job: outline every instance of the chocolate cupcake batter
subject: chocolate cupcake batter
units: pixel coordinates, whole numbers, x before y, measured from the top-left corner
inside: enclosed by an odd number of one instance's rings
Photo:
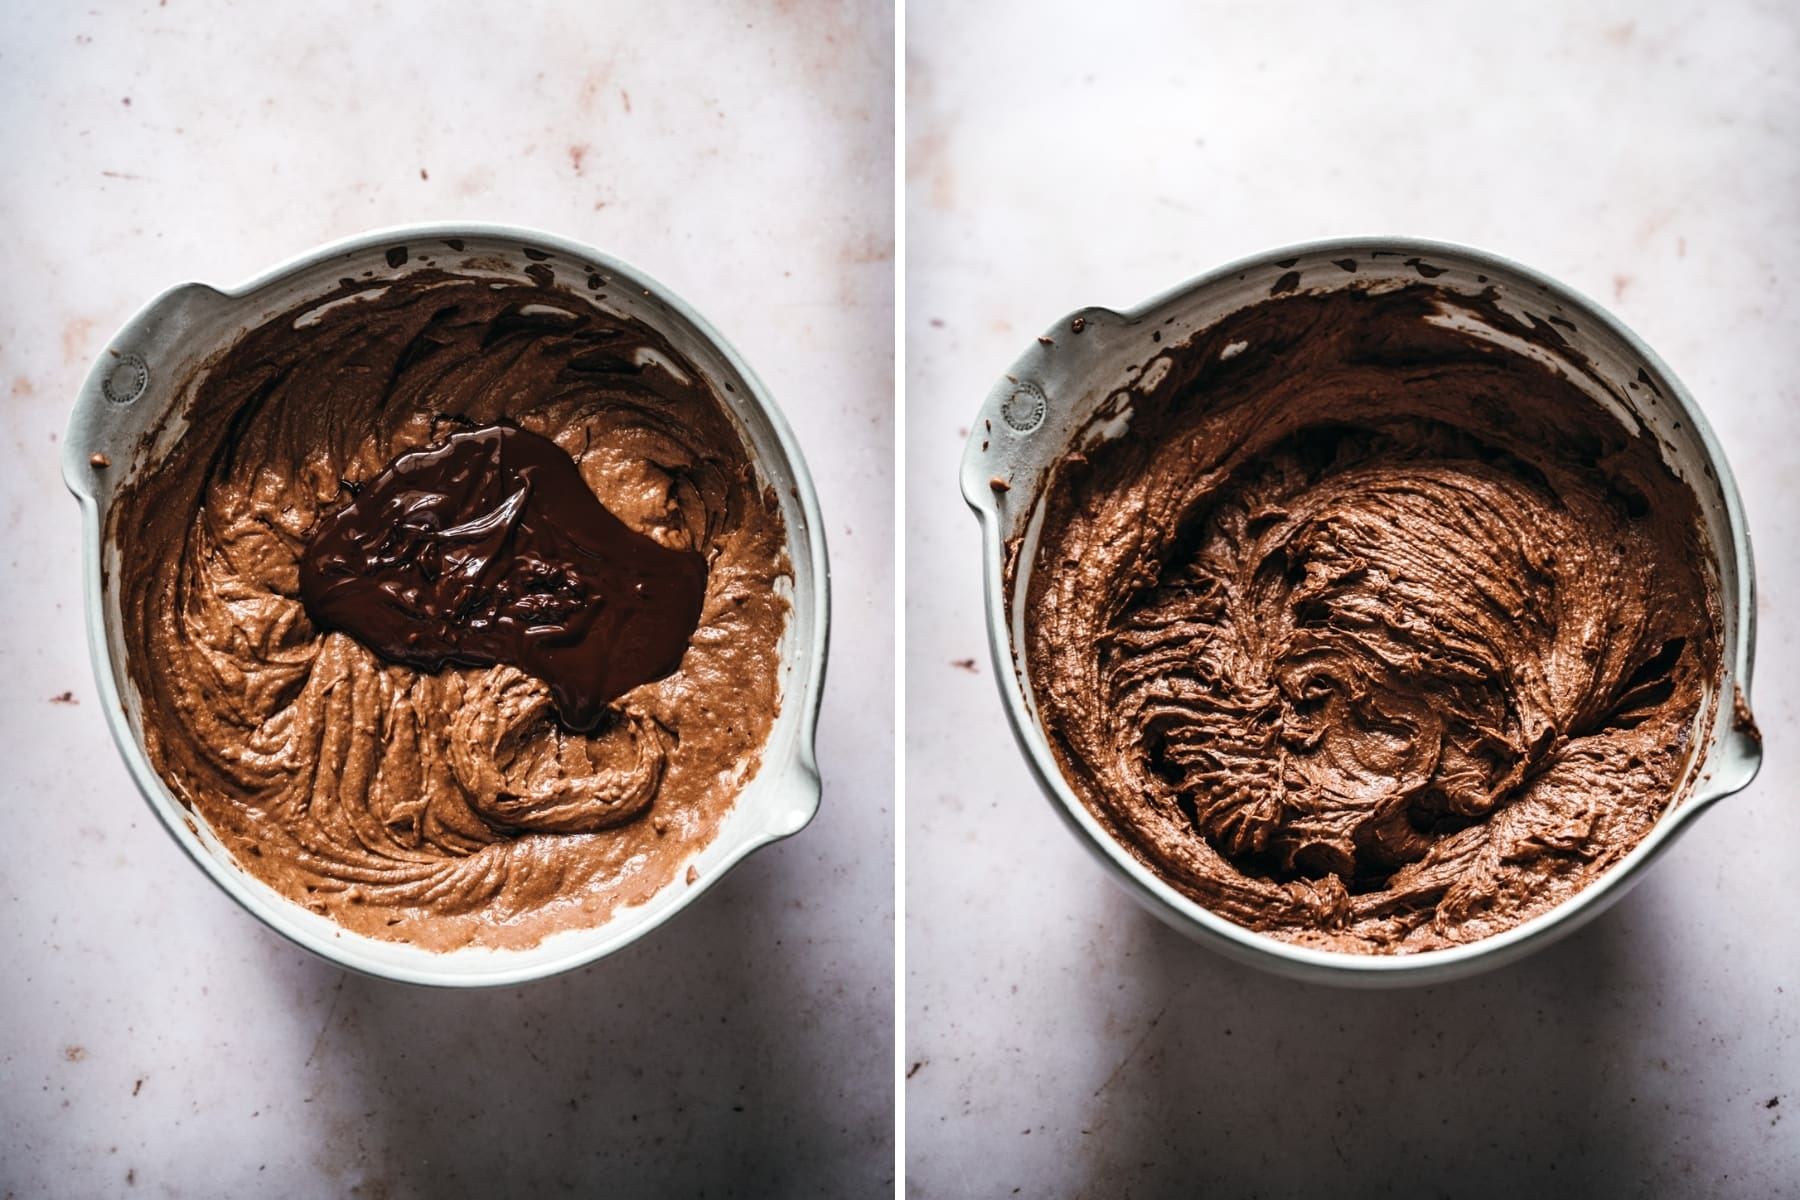
[[[254,329],[200,373],[185,407],[188,428],[170,457],[123,492],[108,521],[121,552],[120,589],[132,677],[144,700],[146,750],[177,798],[201,815],[244,867],[284,894],[358,932],[433,948],[531,946],[556,930],[600,924],[617,905],[648,900],[707,842],[753,775],[780,701],[778,644],[788,612],[774,585],[788,570],[780,512],[717,396],[660,334],[567,292],[421,270],[396,281],[358,282]]]
[[[1627,853],[1689,785],[1690,740],[1719,657],[1716,608],[1695,500],[1664,465],[1648,431],[1627,428],[1556,370],[1434,320],[1450,304],[1515,337],[1556,349],[1556,330],[1522,323],[1485,301],[1417,285],[1379,294],[1357,290],[1276,298],[1239,312],[1153,360],[1128,393],[1129,431],[1066,457],[1045,484],[1042,534],[1030,577],[1025,651],[1042,721],[1068,781],[1097,818],[1148,867],[1207,907],[1248,928],[1317,948],[1364,953],[1414,953],[1490,936],[1565,901]]]

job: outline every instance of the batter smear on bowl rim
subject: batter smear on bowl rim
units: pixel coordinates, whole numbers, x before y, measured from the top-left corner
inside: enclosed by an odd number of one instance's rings
[[[1129,430],[1070,453],[1050,473],[1027,599],[1026,660],[1042,723],[1067,781],[1096,818],[1144,865],[1204,906],[1249,929],[1318,949],[1403,954],[1469,942],[1510,928],[1573,896],[1628,852],[1692,784],[1693,739],[1719,659],[1717,603],[1694,495],[1663,463],[1652,434],[1619,421],[1556,369],[1442,321],[1451,308],[1553,351],[1562,344],[1554,328],[1522,324],[1490,301],[1419,286],[1275,298],[1233,314],[1162,356],[1128,401]]]
[[[143,699],[146,751],[178,799],[201,816],[243,867],[282,893],[356,932],[436,949],[531,946],[557,930],[600,925],[618,905],[649,900],[709,841],[756,770],[780,701],[779,643],[789,611],[775,584],[789,572],[780,510],[718,396],[660,333],[565,291],[422,270],[393,281],[352,284],[254,328],[200,371],[181,410],[189,426],[168,458],[132,482],[110,513],[131,677]]]

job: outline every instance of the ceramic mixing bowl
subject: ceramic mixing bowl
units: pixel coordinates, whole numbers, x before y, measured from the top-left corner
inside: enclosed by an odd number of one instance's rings
[[[415,225],[376,231],[310,251],[239,287],[223,291],[198,282],[179,285],[151,302],[112,337],[81,389],[64,445],[64,478],[81,504],[87,629],[103,709],[130,773],[167,831],[209,877],[251,913],[288,939],[341,965],[376,977],[447,986],[505,985],[543,977],[598,959],[648,934],[705,893],[751,851],[801,830],[816,812],[821,791],[813,744],[825,666],[829,607],[826,551],[817,498],[796,440],[767,391],[731,346],[694,311],[643,272],[582,244],[536,231],[499,225]],[[144,708],[127,668],[117,592],[122,531],[109,530],[108,513],[121,489],[164,458],[187,427],[180,409],[201,367],[251,328],[334,290],[343,278],[385,279],[424,267],[512,282],[530,282],[527,270],[547,267],[570,279],[597,274],[609,281],[604,305],[654,327],[701,372],[725,402],[763,480],[778,495],[791,565],[790,612],[781,647],[781,708],[764,748],[762,768],[738,798],[714,839],[692,859],[696,883],[676,878],[644,904],[619,909],[602,925],[557,933],[531,949],[505,951],[471,948],[441,954],[357,935],[289,900],[240,867],[201,818],[177,801],[144,754]]]
[[[1173,927],[1241,961],[1310,981],[1369,986],[1447,981],[1516,959],[1579,927],[1619,898],[1698,816],[1751,781],[1760,764],[1761,746],[1747,707],[1754,642],[1754,597],[1750,542],[1740,500],[1725,458],[1694,399],[1648,347],[1599,306],[1542,274],[1490,254],[1460,246],[1397,238],[1352,238],[1275,249],[1222,267],[1123,313],[1090,307],[1056,322],[1012,365],[993,388],[975,419],[961,466],[961,490],[980,521],[988,637],[1005,710],[1025,759],[1069,828],[1137,899]],[[1160,346],[1175,346],[1232,313],[1279,293],[1352,287],[1384,288],[1423,280],[1457,294],[1495,293],[1503,309],[1535,323],[1554,319],[1570,351],[1606,386],[1590,393],[1599,404],[1629,406],[1658,441],[1664,461],[1696,494],[1711,557],[1706,564],[1720,600],[1721,665],[1702,706],[1688,767],[1690,785],[1637,846],[1601,878],[1549,912],[1496,935],[1452,948],[1392,957],[1307,949],[1251,931],[1209,910],[1153,873],[1105,830],[1065,781],[1040,724],[1025,652],[1025,614],[1046,482],[1067,451],[1101,437],[1127,436],[1129,389],[1153,354],[1151,334],[1160,334]],[[1499,331],[1475,329],[1476,334],[1505,345]]]

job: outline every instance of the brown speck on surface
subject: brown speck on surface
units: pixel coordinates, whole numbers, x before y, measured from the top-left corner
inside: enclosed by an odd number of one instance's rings
[[[1424,278],[1433,278],[1445,273],[1445,268],[1436,267],[1417,257],[1406,260],[1406,265],[1412,266],[1419,275]]]
[[[140,1077],[135,1082],[131,1093],[135,1097],[140,1093],[142,1086],[145,1081],[145,1077]]]
[[[668,829],[668,823],[666,819],[662,814],[658,813],[653,815],[651,823],[654,831],[658,836],[662,836],[666,834]]]
[[[123,106],[128,107],[132,104],[131,97],[127,96],[122,98],[121,102]]]
[[[1298,287],[1300,280],[1300,272],[1291,270],[1278,278],[1272,286],[1269,293],[1270,297],[1293,291]]]
[[[428,172],[426,168],[421,167],[419,171],[419,176],[422,181],[428,180],[429,178]]]
[[[997,476],[990,479],[989,485],[992,490],[997,493],[1004,493],[1010,490],[1010,485],[1003,479]]]
[[[1612,281],[1615,302],[1622,301],[1625,293],[1633,281],[1631,277],[1621,274],[1615,274]]]
[[[446,239],[443,244],[453,251],[461,252],[465,249],[465,243],[460,239]]]
[[[984,431],[991,433],[992,426],[991,419],[984,418]]]
[[[957,438],[960,440],[966,440],[969,435],[970,431],[968,427],[958,427],[957,434]]]
[[[590,147],[586,143],[568,146],[568,153],[573,171],[578,175],[583,174],[583,166],[585,157]]]
[[[940,318],[930,318],[929,325],[933,328],[937,328],[941,329],[946,327],[945,321]]]
[[[406,246],[396,246],[387,250],[385,257],[387,265],[391,268],[397,268],[405,264],[408,258],[408,250]]]
[[[929,1060],[921,1059],[911,1063],[907,1072],[905,1078],[910,1080],[926,1063]]]
[[[1343,258],[1345,259],[1333,260],[1335,265],[1347,272],[1353,272],[1357,270],[1357,261],[1353,258]]]
[[[136,1175],[135,1168],[131,1168],[127,1170],[126,1181],[129,1186],[135,1186],[136,1182]]]
[[[1777,1107],[1779,1103],[1779,1096],[1775,1097],[1771,1097],[1763,1106],[1767,1109],[1772,1109]]]
[[[1087,323],[1084,317],[1076,316],[1071,321],[1071,332],[1075,334],[1081,334],[1084,330]]]
[[[105,454],[100,452],[96,452],[90,455],[89,462],[91,467],[103,470],[109,468],[111,464],[110,458]]]
[[[1054,342],[1052,338],[1040,335],[1036,340],[1041,344],[1047,346],[1053,346]]]
[[[64,1056],[67,1061],[72,1062],[78,1062],[83,1060],[86,1056],[85,1048],[79,1045],[72,1045],[64,1047]]]
[[[981,450],[985,453],[988,449],[990,444],[988,440],[984,440],[981,445]]]
[[[620,95],[624,112],[629,115],[632,111],[631,101],[628,90],[620,89]]]
[[[1756,744],[1760,748],[1762,740],[1759,728],[1753,716],[1741,687],[1734,684],[1733,699],[1733,727]]]
[[[963,658],[965,659],[953,660],[950,665],[955,668],[965,671],[972,674],[979,674],[978,666],[974,658]]]
[[[75,705],[79,702],[71,691],[66,691],[50,698],[49,702],[53,704],[70,705]]]
[[[686,873],[686,881],[690,886],[697,883],[700,874],[694,865],[690,864]]]

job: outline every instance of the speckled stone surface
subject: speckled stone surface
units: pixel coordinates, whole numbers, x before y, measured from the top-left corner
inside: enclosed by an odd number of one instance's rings
[[[604,5],[91,3],[7,6],[0,20],[0,396],[8,425],[0,444],[0,732],[10,852],[1,855],[0,1196],[883,1195],[892,1188],[893,20],[883,5]],[[828,522],[835,604],[830,675],[820,736],[824,806],[805,834],[754,856],[668,928],[602,964],[524,990],[438,994],[348,976],[277,939],[209,884],[161,830],[128,780],[96,708],[80,615],[77,507],[60,484],[57,446],[77,384],[113,329],[161,289],[190,278],[229,285],[320,242],[383,224],[477,218],[537,226],[592,243],[652,273],[706,315],[742,352],[784,407],[810,462]]]
[[[914,1196],[1162,1196],[1776,1196],[1800,1189],[1800,807],[1795,807],[1800,657],[1791,605],[1800,587],[1800,441],[1793,434],[1800,299],[1800,10],[1781,4],[1435,5],[969,5],[917,0],[908,7],[907,314],[907,1191]],[[1511,969],[1432,990],[1360,994],[1293,984],[1234,965],[1166,930],[1115,886],[1063,827],[1019,760],[997,699],[981,621],[977,529],[956,491],[965,428],[998,373],[1057,318],[1086,304],[1128,306],[1235,256],[1310,237],[1383,231],[1473,243],[1541,268],[1608,305],[1657,349],[1703,404],[1736,472],[1755,536],[1762,619],[1753,706],[1769,745],[1761,779],[1702,818],[1624,901],[1586,930]]]

